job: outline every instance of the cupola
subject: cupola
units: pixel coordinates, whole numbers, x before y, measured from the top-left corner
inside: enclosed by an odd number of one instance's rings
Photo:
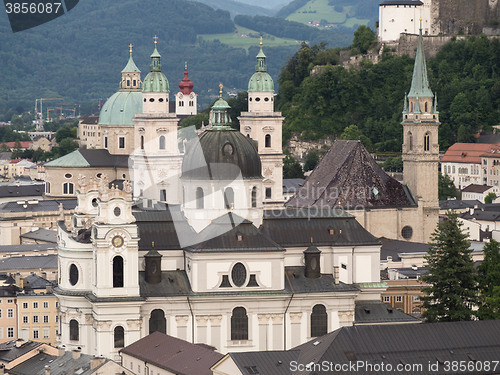
[[[306,278],[310,278],[313,279],[321,277],[320,263],[320,259],[321,251],[317,247],[312,244],[312,238],[311,240],[311,245],[303,252],[304,256],[305,266],[304,273]]]
[[[166,76],[162,73],[161,66],[161,56],[157,49],[157,38],[155,35],[154,40],[155,47],[151,57],[150,71],[144,80],[143,87],[143,113],[169,113],[169,84]]]
[[[181,92],[185,95],[189,95],[193,90],[192,90],[194,85],[193,83],[188,77],[187,63],[186,61],[185,66],[184,77],[178,85]]]
[[[252,76],[249,81],[248,88],[248,108],[249,112],[273,112],[274,106],[274,83],[272,78],[267,72],[266,61],[266,57],[262,49],[262,37],[260,43],[260,50],[257,56],[257,64],[255,68],[256,72]]]

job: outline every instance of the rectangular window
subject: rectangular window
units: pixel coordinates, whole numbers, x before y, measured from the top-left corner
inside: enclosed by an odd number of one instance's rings
[[[14,303],[14,300],[13,299],[9,299],[8,298],[7,303],[10,304]],[[1,299],[0,302],[1,304]]]
[[[3,311],[2,310],[4,309],[0,309],[0,318],[4,317],[3,316]]]
[[[55,323],[58,323],[59,321],[59,317],[57,314],[55,317]]]
[[[388,296],[384,296],[384,302],[390,302],[390,297]]]
[[[33,316],[33,323],[39,323],[39,317],[40,316],[37,315]]]
[[[14,336],[14,327],[8,327],[8,333],[7,337],[9,338],[13,338]]]
[[[49,338],[49,334],[50,330],[49,328],[43,328],[43,337],[44,339],[48,339]]]
[[[33,309],[38,309],[39,307],[39,306],[38,302],[33,302]]]
[[[119,137],[119,147],[120,149],[124,149],[125,147],[125,137]]]
[[[165,202],[166,202],[166,191],[165,189],[161,189],[160,192],[160,201]]]
[[[49,323],[49,317],[48,315],[44,315],[43,318],[43,323]]]
[[[402,296],[397,296],[396,298],[396,302],[402,302]]]
[[[22,307],[23,305],[23,309],[28,309],[28,302],[23,302]]]
[[[43,303],[43,307],[44,309],[48,309],[49,307],[49,302],[45,301]]]
[[[7,309],[7,317],[9,318],[13,318],[14,316],[14,310],[12,308],[8,308],[10,309]]]
[[[3,327],[0,327],[0,339],[1,339],[5,338],[3,336]]]
[[[413,301],[419,301],[419,299],[420,301],[419,296],[414,296],[413,299]]]
[[[33,339],[38,339],[39,337],[39,329],[37,328],[33,328]]]
[[[106,137],[108,136],[104,137],[104,148],[106,148],[107,150],[108,146],[108,137]]]
[[[29,317],[27,316],[23,316],[23,324],[28,324],[29,322]]]
[[[265,193],[266,199],[271,199],[272,193],[272,188],[269,187],[265,189]]]

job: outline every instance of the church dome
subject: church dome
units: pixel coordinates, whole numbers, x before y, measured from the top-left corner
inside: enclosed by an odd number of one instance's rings
[[[143,92],[169,92],[169,83],[165,75],[162,73],[160,60],[161,56],[158,52],[156,48],[156,41],[155,43],[155,48],[153,53],[151,56],[151,60],[150,71],[144,80],[143,85]]]
[[[209,180],[233,180],[238,178],[240,172],[243,179],[262,179],[261,168],[261,162],[254,141],[244,135],[237,130],[227,127],[220,128],[216,127],[206,131],[199,136],[199,142],[194,142],[188,145],[182,166],[182,179]],[[233,164],[236,168],[231,168],[228,164]]]
[[[134,125],[132,119],[136,113],[142,112],[142,93],[139,91],[119,91],[112,95],[106,102],[102,108],[99,117],[99,125]]]
[[[272,78],[267,72],[266,63],[265,61],[266,57],[262,50],[262,40],[260,43],[260,50],[257,56],[257,60],[256,71],[252,76],[249,81],[248,88],[248,92],[274,92],[274,83]]]
[[[186,95],[190,94],[193,90],[192,89],[194,85],[192,81],[188,78],[187,63],[186,64],[184,73],[184,77],[181,81],[178,86],[179,86],[180,92],[181,92],[185,95]]]

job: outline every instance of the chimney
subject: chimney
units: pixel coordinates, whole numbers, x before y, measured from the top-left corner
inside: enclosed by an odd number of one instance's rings
[[[42,271],[41,273],[41,277],[45,279],[47,279],[47,275],[46,271]]]
[[[50,367],[51,366],[47,365],[44,367],[45,371],[45,375],[50,375]]]
[[[16,348],[17,348],[21,347],[24,343],[24,339],[20,338],[18,340],[17,338],[15,345],[16,343]]]
[[[334,280],[335,284],[339,284],[339,266],[334,266]]]
[[[91,358],[90,363],[90,369],[92,370],[96,368],[105,362],[105,357],[99,356],[95,356]]]
[[[73,349],[72,352],[72,358],[74,359],[76,359],[80,358],[81,352],[81,350],[79,349]]]
[[[47,284],[46,287],[46,294],[52,294],[52,286],[51,284]]]
[[[0,375],[4,375],[4,365],[2,364],[0,364]]]
[[[58,356],[60,357],[64,355],[66,351],[65,347],[64,345],[60,345],[58,348]]]
[[[20,287],[21,287],[21,279],[20,272],[16,272],[15,276],[14,274],[15,284]]]

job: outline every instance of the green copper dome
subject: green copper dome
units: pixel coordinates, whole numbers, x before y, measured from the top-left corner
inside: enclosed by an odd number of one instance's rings
[[[211,109],[212,110],[211,114],[211,118],[209,118],[209,124],[215,127],[220,129],[225,128],[231,129],[230,124],[231,120],[228,111],[230,107],[226,101],[221,97],[214,103]]]
[[[151,56],[151,60],[150,71],[143,81],[143,92],[169,92],[169,84],[166,76],[162,73],[161,68],[161,64],[160,60],[161,56],[158,52],[155,44],[155,48],[153,53]]]
[[[267,72],[266,63],[265,61],[266,57],[262,50],[262,43],[260,49],[260,50],[257,56],[257,60],[256,71],[252,76],[249,81],[248,88],[248,92],[274,92],[274,83],[272,78]]]
[[[102,108],[99,117],[99,125],[134,125],[132,119],[136,113],[142,113],[142,93],[139,91],[118,91],[108,99]]]
[[[137,67],[132,57],[132,55],[131,53],[127,64],[123,70],[120,72],[125,73],[140,72],[140,71]]]

